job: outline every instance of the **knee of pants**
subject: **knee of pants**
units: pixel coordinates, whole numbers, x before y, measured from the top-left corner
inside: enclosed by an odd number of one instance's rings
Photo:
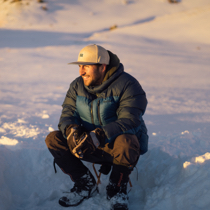
[[[54,158],[58,158],[62,157],[65,153],[69,151],[68,144],[67,146],[67,141],[63,136],[61,131],[54,131],[50,133],[49,133],[45,140],[47,146],[49,150],[54,157]]]
[[[62,135],[61,131],[52,131],[54,132],[50,132],[47,136],[45,140],[45,142],[47,146],[49,149],[53,149],[53,148],[61,146],[63,143],[64,145],[64,139],[63,141],[64,137]]]
[[[54,141],[53,140],[57,132],[58,131],[52,131],[54,132],[50,132],[45,139],[45,142],[48,148],[52,147],[49,145],[52,145]]]
[[[137,138],[135,135],[127,134],[122,134],[115,139],[113,151],[114,163],[116,164],[123,165],[127,165],[127,166],[136,164],[140,155],[140,146]]]

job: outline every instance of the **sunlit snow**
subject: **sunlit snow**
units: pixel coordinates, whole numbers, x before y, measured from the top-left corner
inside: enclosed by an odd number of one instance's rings
[[[44,141],[49,132],[56,130],[61,112],[61,106],[70,83],[79,75],[78,67],[68,65],[70,61],[75,61],[81,48],[89,44],[95,43],[101,45],[119,56],[127,72],[136,77],[146,92],[148,101],[148,106],[144,117],[149,133],[149,151],[139,159],[137,166],[130,176],[133,186],[129,194],[130,210],[161,210],[165,209],[182,210],[205,210],[210,209],[210,117],[210,4],[210,0],[181,0],[176,3],[171,3],[167,0],[58,0],[44,0],[42,4],[35,0],[24,0],[20,1],[6,0],[0,0],[0,210],[60,210],[65,208],[59,206],[58,199],[73,186],[71,179],[58,168],[56,175],[53,166],[53,158],[47,149]],[[99,186],[100,193],[95,197],[85,201],[79,206],[70,209],[110,210],[109,203],[106,199],[105,189],[108,182],[108,176],[102,175],[101,182]],[[85,163],[93,173],[92,164]]]

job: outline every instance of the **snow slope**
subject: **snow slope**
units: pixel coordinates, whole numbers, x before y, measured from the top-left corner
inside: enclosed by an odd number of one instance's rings
[[[210,209],[210,146],[209,142],[210,130],[210,100],[209,96],[210,82],[210,0],[183,0],[176,4],[171,4],[166,0],[91,0],[87,1],[77,0],[51,0],[40,3],[34,0],[24,0],[17,2],[0,0],[0,210],[23,210],[30,209],[34,210],[63,209],[57,202],[62,193],[72,187],[71,179],[57,168],[58,174],[54,173],[52,158],[45,145],[44,140],[48,133],[56,129],[61,110],[61,105],[71,81],[78,76],[78,67],[66,64],[75,60],[80,49],[91,42],[101,45],[117,54],[125,66],[125,70],[137,78],[146,92],[149,103],[144,118],[148,128],[150,137],[149,151],[140,158],[138,165],[131,175],[133,187],[129,194],[130,209],[157,210],[161,209],[186,210],[203,210]],[[106,200],[105,187],[108,182],[108,176],[102,176],[102,182],[99,195],[84,202],[80,206],[70,209],[94,209],[109,210],[109,204]],[[85,163],[92,169],[91,164]]]

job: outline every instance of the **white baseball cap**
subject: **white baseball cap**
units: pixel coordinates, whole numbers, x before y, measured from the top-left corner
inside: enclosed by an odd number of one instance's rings
[[[78,58],[79,59],[75,62],[68,63],[70,64],[87,65],[101,64],[105,64],[108,65],[109,63],[110,57],[108,51],[102,47],[98,45],[94,44],[84,47],[79,53]]]

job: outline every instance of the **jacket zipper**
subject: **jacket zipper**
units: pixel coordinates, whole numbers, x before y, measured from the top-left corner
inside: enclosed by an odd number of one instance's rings
[[[99,99],[97,104],[98,112],[98,117],[100,125],[102,126],[102,124],[100,116],[100,102]]]
[[[94,124],[93,111],[93,100],[91,103],[91,119],[93,126]]]

